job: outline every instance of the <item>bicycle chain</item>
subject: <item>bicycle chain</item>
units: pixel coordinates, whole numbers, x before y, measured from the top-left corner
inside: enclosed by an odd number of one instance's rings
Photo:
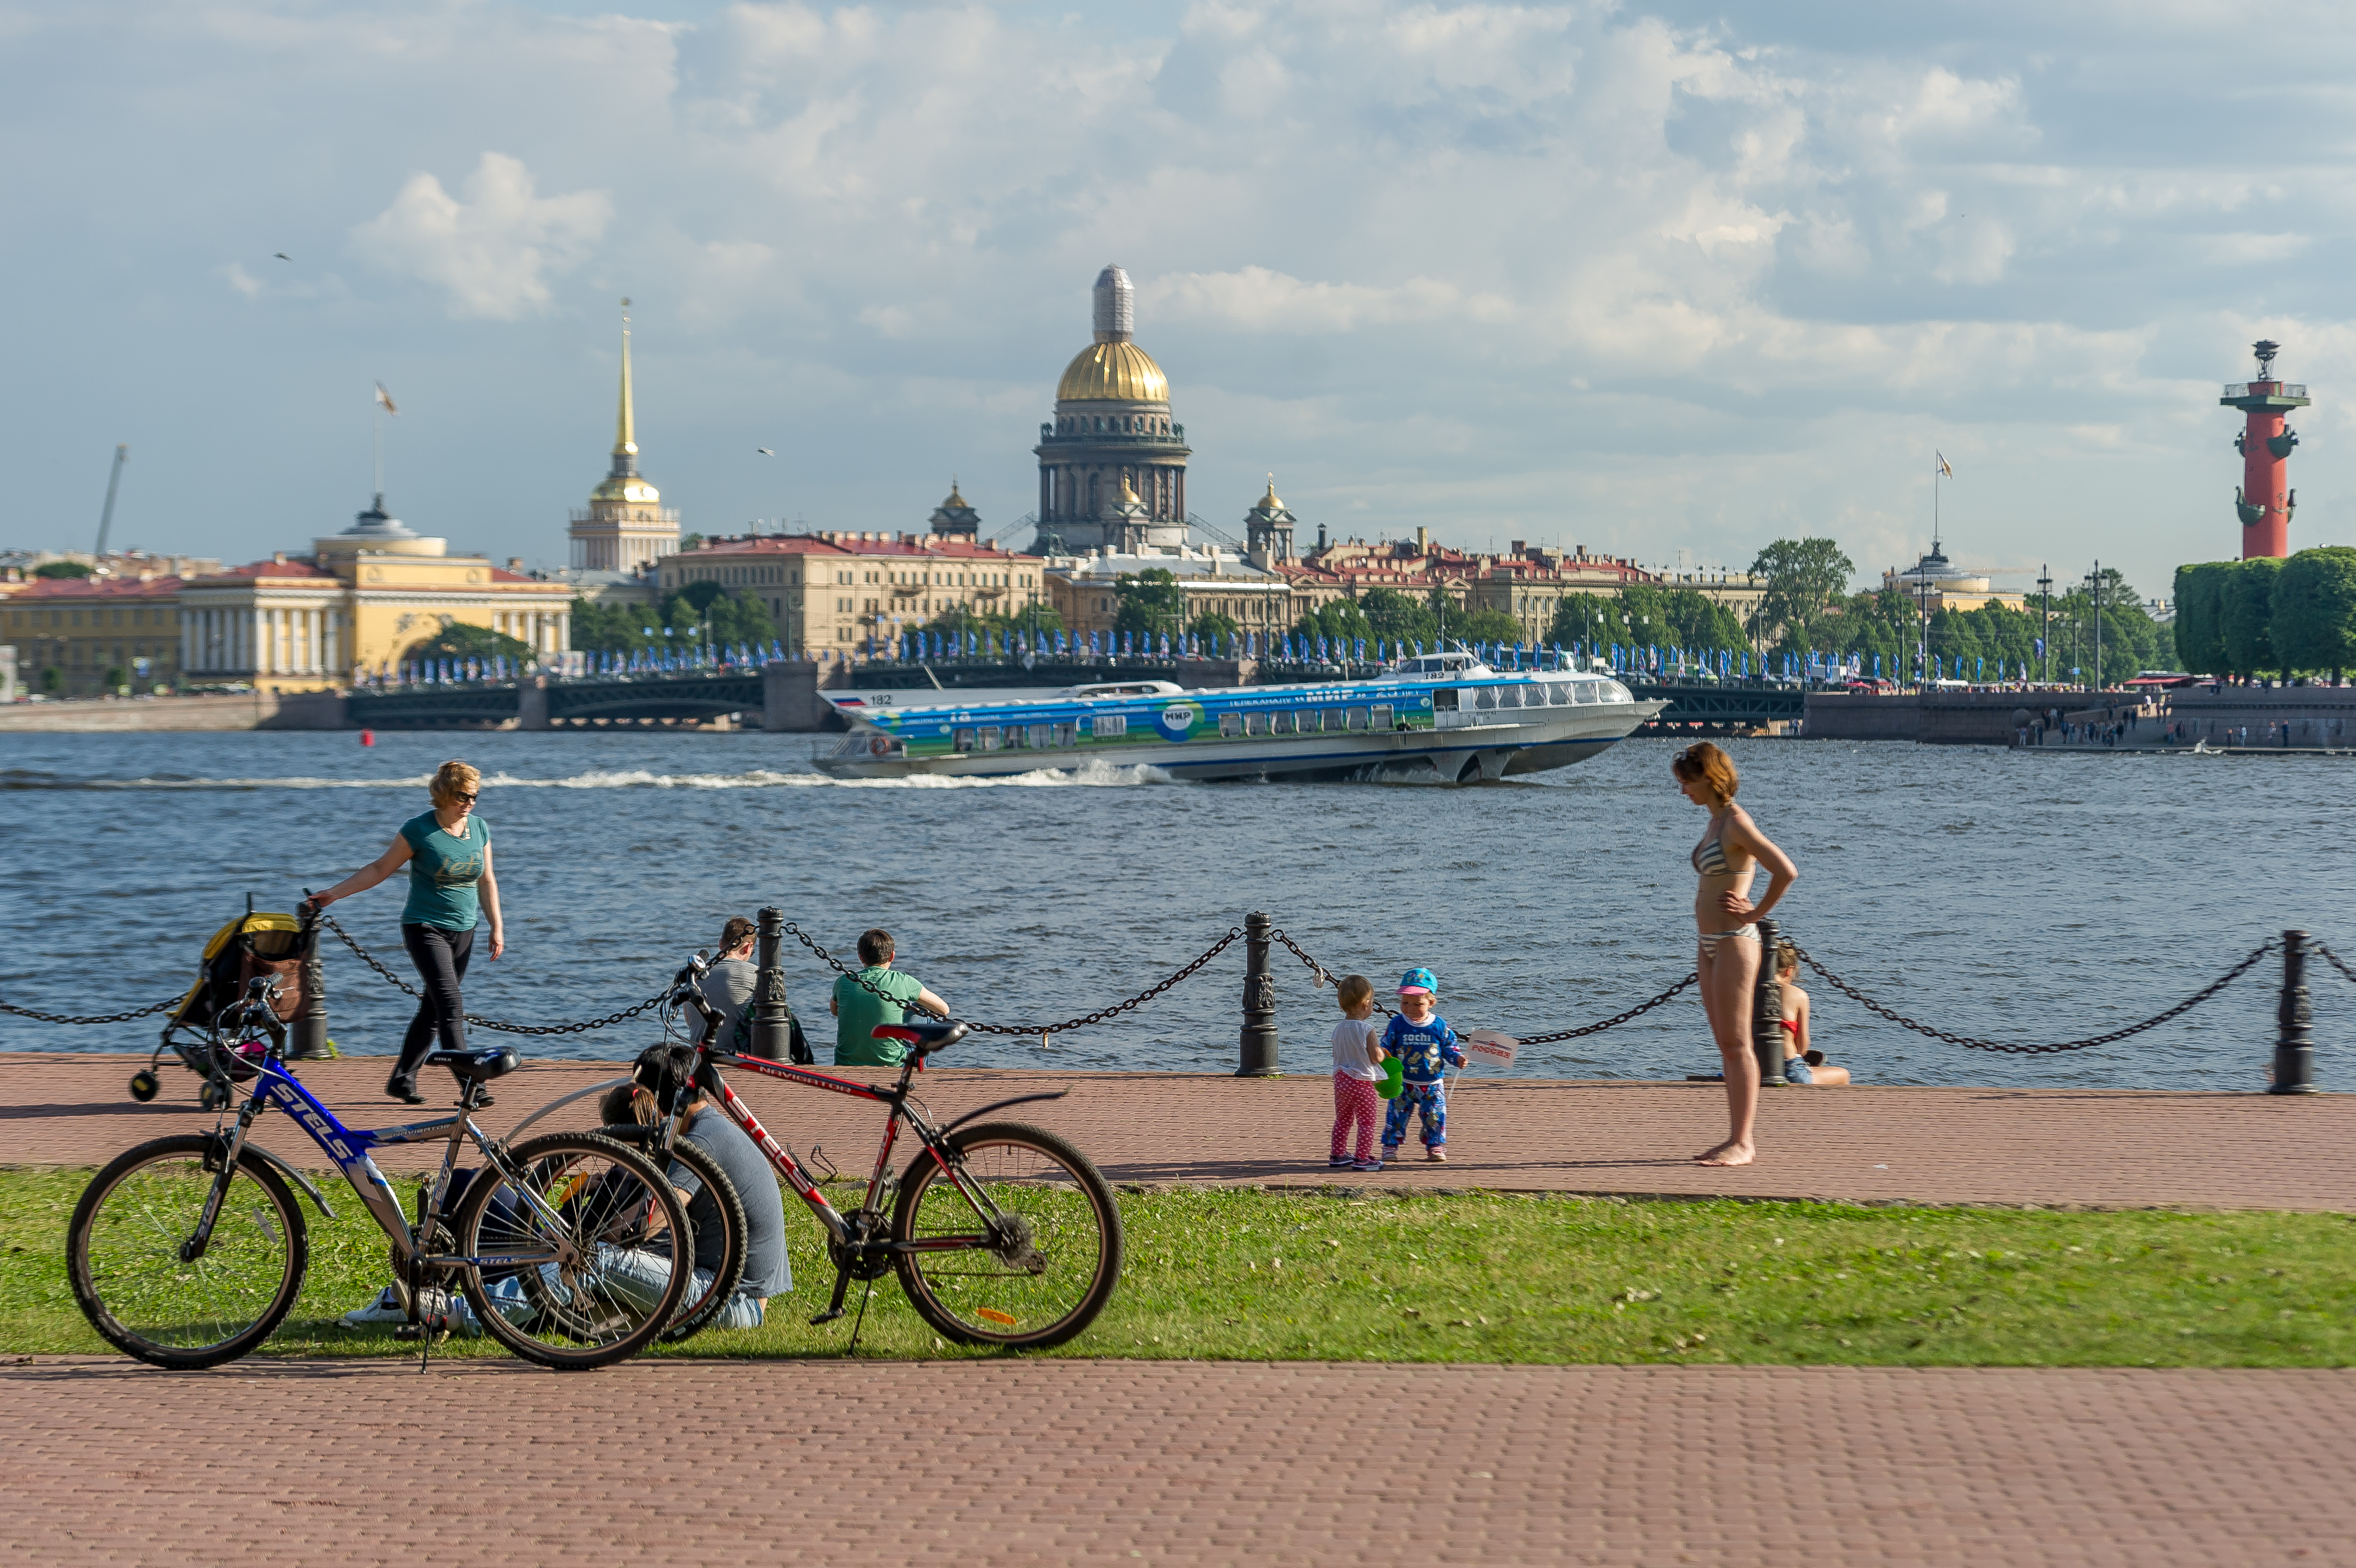
[[[471,1014],[464,1015],[466,1024],[496,1032],[539,1036],[550,1036],[580,1034],[607,1027],[642,1014],[664,1001],[669,993],[667,986],[664,991],[632,1007],[597,1020],[552,1026],[530,1026],[487,1018]],[[394,986],[414,998],[422,994],[357,942],[333,918],[321,914],[318,918],[361,961]]]
[[[0,1013],[52,1024],[81,1026],[123,1023],[177,1008],[186,997],[186,992],[163,1002],[142,1009],[102,1015],[77,1016],[48,1014],[0,1002]]]
[[[969,1030],[1005,1036],[1026,1036],[1059,1034],[1106,1022],[1164,993],[1194,974],[1245,934],[1240,927],[1232,929],[1199,956],[1155,985],[1127,1000],[1056,1025],[995,1025],[967,1020]],[[788,920],[783,928],[821,961],[875,996],[896,1006],[946,1022],[948,1015],[889,994],[841,962],[796,925]]]
[[[2270,938],[2215,982],[2153,1017],[2106,1034],[2084,1039],[2051,1044],[2023,1045],[1984,1040],[1936,1029],[1904,1015],[1871,999],[1827,970],[1795,942],[1791,944],[1798,957],[1829,984],[1874,1013],[1913,1032],[1963,1047],[2021,1055],[2060,1054],[2113,1043],[2158,1026],[2219,993],[2279,946],[2279,940]]]
[[[1667,990],[1626,1011],[1599,1022],[1576,1028],[1527,1036],[1516,1036],[1518,1045],[1553,1044],[1598,1033],[1628,1022],[1667,1003],[1697,983],[1697,972],[1690,973]],[[1271,930],[1271,939],[1281,943],[1312,970],[1319,984],[1337,984],[1330,970],[1306,952],[1280,929]],[[1391,1016],[1392,1010],[1375,1003],[1376,1010]]]

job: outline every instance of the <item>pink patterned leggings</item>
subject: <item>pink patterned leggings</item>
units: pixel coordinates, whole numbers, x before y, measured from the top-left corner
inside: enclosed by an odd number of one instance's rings
[[[1373,1158],[1375,1130],[1383,1107],[1375,1083],[1337,1071],[1333,1074],[1335,1117],[1332,1136],[1331,1158],[1338,1160],[1349,1155],[1365,1162]],[[1346,1147],[1355,1128],[1355,1150]]]

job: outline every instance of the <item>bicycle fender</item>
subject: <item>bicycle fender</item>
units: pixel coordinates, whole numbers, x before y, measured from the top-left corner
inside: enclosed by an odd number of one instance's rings
[[[249,1140],[245,1151],[262,1159],[287,1177],[314,1202],[323,1216],[333,1222],[336,1216],[317,1187],[305,1175],[282,1157]]]
[[[1057,1090],[1023,1095],[988,1104],[968,1112],[940,1129],[941,1136],[946,1137],[959,1126],[992,1112],[1023,1103],[1057,1100],[1066,1097],[1069,1090]]]

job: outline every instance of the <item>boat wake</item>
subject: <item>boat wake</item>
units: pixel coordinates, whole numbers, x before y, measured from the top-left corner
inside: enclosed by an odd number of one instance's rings
[[[892,779],[840,780],[813,772],[755,769],[733,773],[672,773],[644,769],[594,769],[558,778],[526,778],[501,771],[483,776],[486,789],[665,789],[721,790],[787,788],[872,789],[926,789],[1119,787],[1174,782],[1160,768],[1092,762],[1074,770],[1040,769],[999,779],[918,777]],[[118,791],[217,791],[374,789],[422,790],[429,786],[432,775],[366,778],[289,777],[215,777],[156,773],[127,778],[69,775],[33,769],[0,768],[0,790]]]

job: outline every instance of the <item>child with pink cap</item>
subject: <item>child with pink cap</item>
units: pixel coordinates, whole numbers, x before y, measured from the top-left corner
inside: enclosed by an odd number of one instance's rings
[[[1445,1163],[1446,1121],[1445,1076],[1448,1066],[1463,1067],[1466,1059],[1451,1029],[1436,1012],[1436,977],[1429,968],[1409,969],[1399,984],[1400,1013],[1390,1019],[1381,1042],[1383,1051],[1402,1058],[1404,1090],[1387,1105],[1382,1139],[1385,1159],[1394,1158],[1404,1141],[1410,1110],[1419,1114],[1427,1162]]]

